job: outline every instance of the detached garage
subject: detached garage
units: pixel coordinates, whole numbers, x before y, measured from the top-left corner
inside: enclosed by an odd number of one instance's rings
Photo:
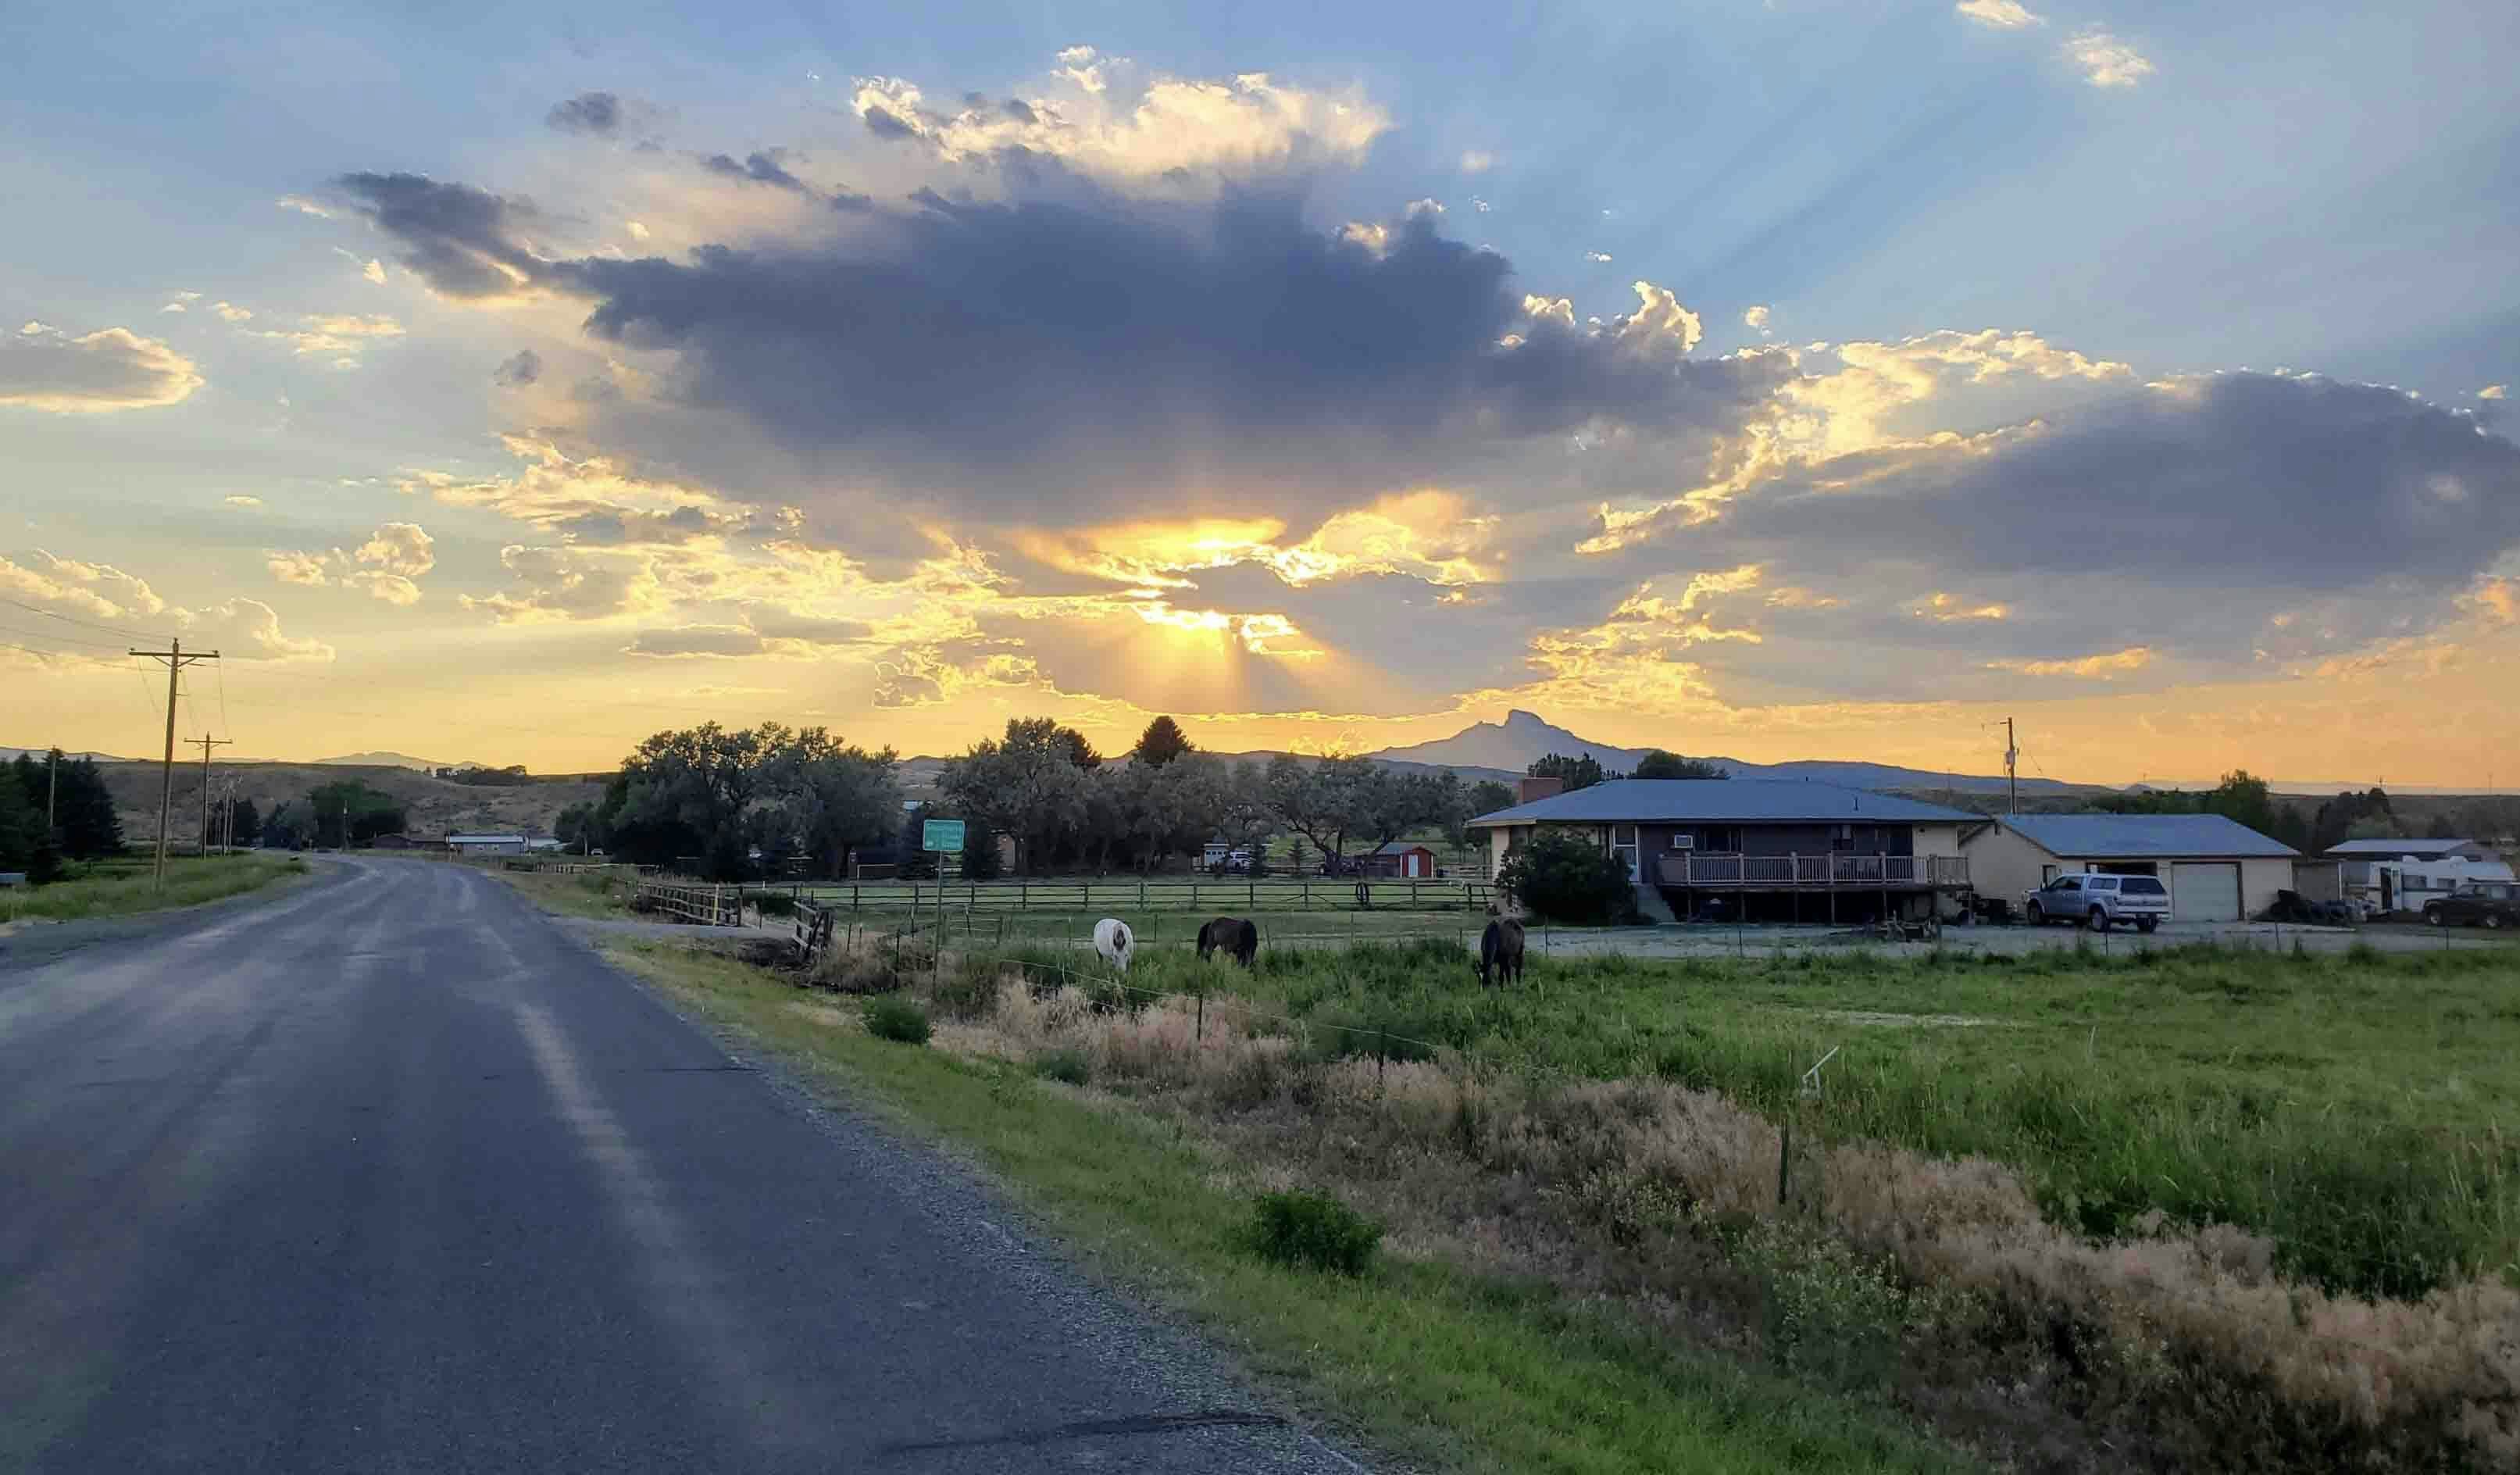
[[[2220,815],[2148,815],[2074,814],[2006,816],[1961,840],[1976,892],[2015,900],[2063,873],[2088,872],[2155,875],[2171,890],[2173,921],[2234,921],[2255,916],[2273,905],[2277,891],[2295,889],[2294,868],[2299,852]]]

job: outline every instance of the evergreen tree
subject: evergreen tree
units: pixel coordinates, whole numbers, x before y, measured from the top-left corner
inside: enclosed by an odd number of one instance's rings
[[[45,844],[41,811],[28,802],[22,783],[14,773],[0,777],[0,871],[32,872],[38,856]]]
[[[113,799],[96,760],[84,756],[74,762],[64,762],[60,769],[56,823],[61,832],[64,854],[74,860],[87,861],[121,854],[125,841]]]
[[[1161,714],[1149,722],[1131,752],[1137,762],[1152,767],[1160,767],[1194,750],[1193,745],[1171,716]]]

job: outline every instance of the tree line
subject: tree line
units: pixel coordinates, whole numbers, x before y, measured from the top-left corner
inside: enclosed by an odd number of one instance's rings
[[[1120,762],[1106,759],[1080,731],[1048,718],[1011,718],[1003,733],[943,763],[932,804],[907,804],[896,752],[853,745],[822,729],[702,727],[657,733],[639,744],[596,802],[569,806],[554,825],[564,845],[731,880],[801,868],[829,875],[845,874],[853,859],[880,859],[919,874],[933,863],[920,848],[920,832],[928,819],[962,819],[968,827],[958,872],[975,880],[996,874],[999,835],[1012,838],[1014,868],[1029,874],[1076,869],[1152,871],[1220,839],[1257,871],[1269,842],[1292,834],[1299,867],[1307,844],[1330,873],[1346,873],[1360,857],[1418,829],[1439,828],[1458,836],[1474,798],[1449,772],[1406,772],[1355,756],[1234,760],[1201,751],[1170,717],[1157,717]]]
[[[0,773],[0,872],[24,872],[34,884],[46,884],[62,875],[66,863],[91,861],[120,854],[124,841],[112,801],[95,760],[85,757],[73,760],[55,748],[41,758],[22,752]]]

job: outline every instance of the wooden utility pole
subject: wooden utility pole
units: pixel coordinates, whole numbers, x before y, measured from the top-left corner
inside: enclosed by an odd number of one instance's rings
[[[218,651],[186,653],[181,650],[180,640],[170,640],[170,648],[164,652],[131,649],[129,654],[164,660],[170,673],[166,704],[166,724],[161,791],[161,805],[156,858],[155,878],[158,888],[162,889],[166,861],[171,803],[172,769],[178,679],[183,666],[204,660],[218,660]]]
[[[56,744],[48,753],[48,790],[46,823],[48,831],[57,827],[58,771],[62,752]]]
[[[212,746],[217,745],[229,745],[233,740],[215,738],[206,735],[202,738],[186,739],[187,743],[200,745],[202,750],[202,853],[204,858],[209,855],[212,835],[211,825],[210,760]]]
[[[2014,736],[2014,720],[2008,717],[2004,720],[2007,734],[2007,747],[2005,756],[2008,795],[2007,814],[2018,815],[2017,789],[2017,742]]]

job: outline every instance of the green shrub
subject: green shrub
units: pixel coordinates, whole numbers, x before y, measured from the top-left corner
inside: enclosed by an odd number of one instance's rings
[[[766,918],[774,916],[783,917],[793,916],[795,910],[795,900],[788,892],[759,891],[747,894],[745,899],[751,902],[760,916]]]
[[[917,1045],[925,1045],[932,1033],[932,1027],[925,1011],[914,1003],[896,996],[883,996],[871,1000],[863,1008],[863,1020],[869,1033],[878,1038]]]
[[[1085,1086],[1091,1077],[1090,1061],[1082,1050],[1072,1048],[1061,1048],[1046,1051],[1033,1059],[1033,1068],[1039,1076],[1073,1086]]]
[[[1497,876],[1499,887],[1518,900],[1535,917],[1572,924],[1621,921],[1633,911],[1634,889],[1625,865],[1588,838],[1571,830],[1543,828],[1508,854]]]
[[[1262,1257],[1283,1265],[1321,1270],[1353,1276],[1365,1274],[1372,1267],[1383,1230],[1381,1226],[1328,1195],[1294,1190],[1263,1193],[1256,1198],[1253,1247]]]

